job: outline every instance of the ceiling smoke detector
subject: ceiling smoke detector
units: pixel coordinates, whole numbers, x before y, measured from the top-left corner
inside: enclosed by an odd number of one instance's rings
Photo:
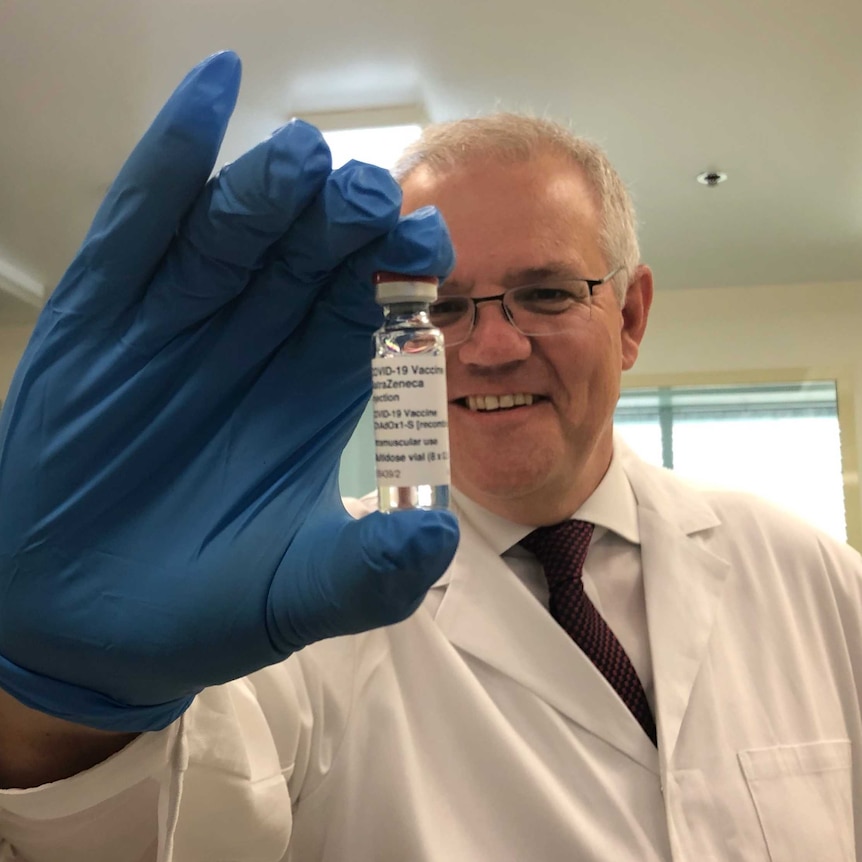
[[[727,178],[727,174],[723,172],[711,170],[702,173],[697,176],[697,181],[700,183],[709,187],[714,187],[724,182]]]

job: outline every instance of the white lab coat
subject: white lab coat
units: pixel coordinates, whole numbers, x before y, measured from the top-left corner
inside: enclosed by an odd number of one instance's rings
[[[607,683],[468,522],[456,559],[417,614],[398,626],[313,645],[281,665],[202,694],[179,724],[159,734],[148,734],[112,760],[76,778],[27,793],[0,795],[0,832],[34,862],[135,862],[158,858],[175,862],[234,860],[262,862],[396,862],[678,860],[688,862],[851,862],[862,845],[862,725],[859,684],[862,677],[862,562],[854,551],[743,495],[697,491],[622,450],[623,465],[637,500],[659,743],[657,752]],[[87,821],[87,829],[51,856],[51,835],[64,815]],[[153,799],[159,796],[158,828]]]

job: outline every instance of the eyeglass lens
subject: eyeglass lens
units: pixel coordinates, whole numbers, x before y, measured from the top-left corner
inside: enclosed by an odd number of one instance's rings
[[[443,331],[447,344],[452,345],[467,340],[471,332],[480,305],[487,302],[501,302],[511,323],[523,334],[540,336],[555,333],[576,327],[582,322],[590,318],[590,292],[587,282],[570,281],[563,284],[528,285],[512,288],[498,296],[475,299],[465,296],[444,296],[431,305],[430,314],[432,323]]]

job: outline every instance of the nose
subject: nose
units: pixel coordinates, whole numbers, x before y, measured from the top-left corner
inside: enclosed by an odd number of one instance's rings
[[[476,309],[476,320],[469,338],[455,349],[461,362],[468,365],[489,366],[498,366],[526,359],[530,354],[532,348],[530,338],[518,331],[510,322],[505,313],[501,300],[478,305]]]

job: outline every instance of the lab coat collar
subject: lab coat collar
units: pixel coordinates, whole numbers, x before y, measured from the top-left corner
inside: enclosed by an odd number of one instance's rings
[[[462,541],[453,564],[438,585],[446,589],[436,614],[436,623],[453,645],[509,676],[556,709],[648,769],[658,772],[658,754],[637,723],[601,674],[548,615],[548,611],[505,564],[497,551],[461,512]],[[646,465],[625,447],[619,444],[620,463],[631,485],[637,504],[648,624],[657,702],[659,742],[665,760],[670,757],[679,734],[694,681],[703,658],[728,566],[694,539],[693,535],[716,526],[721,522],[703,497],[664,471]]]
[[[572,720],[611,744],[651,771],[658,774],[658,760],[654,746],[606,680],[589,660],[469,521],[464,520],[461,525],[462,537],[457,556],[450,569],[450,579],[435,617],[439,629],[456,648],[478,659],[509,677]]]
[[[666,762],[670,761],[679,736],[694,684],[704,658],[730,568],[729,563],[709,550],[704,533],[721,525],[720,519],[700,491],[666,471],[644,464],[628,450],[623,453],[623,462],[637,500],[642,541],[641,549],[648,631],[652,658],[659,744]]]

